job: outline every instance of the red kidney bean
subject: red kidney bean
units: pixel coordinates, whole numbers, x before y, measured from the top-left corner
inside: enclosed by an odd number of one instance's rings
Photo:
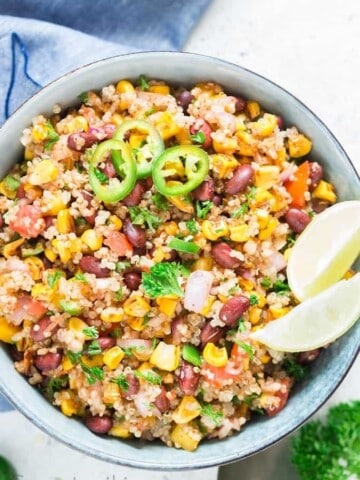
[[[228,244],[224,242],[220,242],[212,246],[211,255],[217,264],[224,268],[235,269],[241,265],[241,261],[237,258],[231,255],[234,251]]]
[[[322,351],[318,348],[316,349],[302,352],[298,353],[296,359],[298,363],[303,364],[308,364],[312,362],[317,359],[321,352]]]
[[[188,108],[188,107],[194,98],[190,91],[184,90],[177,96],[177,104],[181,106],[186,113]]]
[[[277,116],[277,122],[278,128],[281,130],[282,129],[284,125],[283,118],[279,116]]]
[[[185,323],[185,317],[183,316],[177,316],[172,320],[171,324],[172,342],[175,346],[181,344],[181,328]]]
[[[54,330],[58,330],[58,326],[52,323],[49,316],[45,316],[32,326],[30,334],[32,338],[35,342],[39,342],[44,340],[45,339],[50,337],[54,332]],[[51,323],[53,325],[50,327]]]
[[[274,416],[280,412],[285,406],[287,402],[289,394],[289,389],[288,389],[284,392],[280,391],[275,394],[275,396],[279,398],[279,403],[277,407],[271,408],[267,408],[266,411],[267,415],[270,417]]]
[[[135,247],[140,248],[145,247],[146,243],[146,234],[145,230],[138,226],[133,225],[129,219],[125,219],[123,225],[123,231],[129,242]]]
[[[82,152],[83,151],[99,141],[107,139],[112,138],[114,132],[116,128],[115,125],[108,124],[101,128],[94,127],[90,127],[87,132],[81,132],[70,134],[67,140],[67,144],[68,148],[74,151]]]
[[[86,255],[81,258],[79,264],[81,268],[84,272],[93,274],[98,278],[106,278],[110,276],[110,271],[108,268],[104,267],[101,266],[101,260],[94,257],[90,255]]]
[[[178,260],[179,258],[179,257],[178,253],[174,250],[170,250],[169,255],[169,257],[167,259],[168,262],[173,262]]]
[[[91,200],[92,202],[93,196],[88,192],[83,190],[81,193],[82,196],[87,203],[87,207],[88,209],[92,209]],[[91,226],[95,224],[95,221],[97,214],[95,211],[93,214],[86,216],[84,216],[85,219]]]
[[[14,362],[18,362],[23,360],[24,356],[24,352],[19,352],[16,347],[15,345],[9,345],[8,347],[8,351],[11,358]]]
[[[62,354],[58,352],[54,353],[50,352],[44,355],[38,356],[37,356],[34,363],[35,363],[36,368],[41,371],[46,371],[55,369],[61,364],[62,358]]]
[[[2,228],[4,224],[3,216],[0,214],[0,228]]]
[[[321,165],[317,162],[309,162],[310,174],[310,188],[311,190],[315,189],[322,179],[323,175],[323,169]]]
[[[145,185],[141,182],[137,182],[132,190],[129,195],[125,197],[122,201],[126,206],[135,206],[139,204],[143,195],[146,190]]]
[[[215,185],[214,181],[211,177],[210,179],[205,181],[198,186],[192,193],[194,200],[203,201],[207,201],[211,200],[214,196],[215,190]]]
[[[204,326],[201,331],[200,336],[201,345],[203,346],[210,342],[215,344],[223,337],[224,333],[224,328],[218,326],[216,327],[212,326],[209,322],[204,325]]]
[[[185,362],[181,366],[179,378],[179,386],[185,395],[193,395],[195,392],[198,386],[200,378],[200,374],[195,371],[193,366]]]
[[[116,341],[115,338],[111,337],[99,337],[97,340],[102,350],[105,350],[113,347],[116,345]]]
[[[153,185],[153,180],[151,176],[146,178],[142,180],[141,181],[145,189],[145,191],[151,189]]]
[[[104,417],[96,416],[90,416],[85,419],[85,423],[88,429],[92,432],[96,434],[100,434],[101,435],[106,434],[109,432],[113,425],[113,421],[109,417],[103,416]]]
[[[214,198],[213,196],[212,201],[215,206],[219,206],[222,202],[222,197],[219,195],[214,195]]]
[[[299,209],[295,208],[291,208],[285,213],[284,218],[285,220],[293,231],[296,233],[301,233],[310,222],[311,220],[310,216],[305,212]]]
[[[220,310],[219,315],[220,320],[224,322],[227,326],[232,327],[236,326],[238,320],[248,309],[250,305],[250,301],[246,296],[242,295],[238,295],[231,298],[224,304]]]
[[[25,186],[24,183],[21,183],[18,188],[16,194],[17,198],[21,199],[26,198]]]
[[[156,397],[155,401],[155,405],[161,413],[164,413],[168,411],[170,407],[170,403],[169,400],[166,395],[166,389],[163,387],[162,386],[161,393]]]
[[[113,164],[111,160],[110,159],[105,162],[105,165],[103,171],[108,178],[115,178],[117,174]]]
[[[233,177],[229,180],[227,182],[225,186],[225,191],[227,194],[234,195],[244,191],[252,183],[254,176],[254,170],[249,164],[244,164],[237,167],[233,174]]]
[[[128,400],[132,400],[134,397],[138,392],[140,388],[140,384],[138,379],[132,374],[126,374],[126,379],[128,383],[128,387],[126,391],[121,391],[123,397]]]
[[[320,213],[326,209],[330,206],[330,202],[328,202],[328,201],[315,198],[312,198],[311,200],[311,204],[312,208],[315,213]]]
[[[137,255],[141,256],[146,255],[147,251],[145,246],[143,247],[134,248],[133,253],[135,255]]]
[[[137,290],[141,283],[141,275],[139,272],[135,271],[131,271],[124,274],[124,282],[127,287],[128,287],[130,291]]]
[[[53,225],[54,223],[55,217],[53,216],[46,216],[44,217],[43,217],[45,221],[45,228],[47,229]]]
[[[246,106],[247,103],[245,99],[241,97],[235,97],[236,99],[235,108],[235,112],[238,113],[242,112],[245,110]]]
[[[204,135],[205,136],[205,140],[201,146],[203,147],[201,148],[208,149],[212,144],[212,140],[211,136],[212,130],[210,126],[205,120],[201,119],[201,121],[197,119],[196,124],[195,124],[190,127],[190,135],[194,135],[201,131]]]

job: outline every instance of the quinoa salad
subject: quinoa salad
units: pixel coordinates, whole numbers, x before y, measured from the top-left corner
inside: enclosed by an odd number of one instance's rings
[[[210,81],[183,88],[141,76],[133,82],[124,79],[99,91],[82,92],[74,108],[55,105],[51,116],[38,115],[23,133],[24,157],[0,183],[0,341],[5,342],[17,370],[66,416],[81,419],[92,433],[125,439],[160,440],[168,446],[194,451],[203,439],[222,439],[241,430],[250,419],[258,415],[274,416],[285,407],[292,386],[306,374],[307,365],[318,357],[320,350],[291,354],[274,351],[251,338],[250,333],[287,314],[298,303],[287,284],[286,266],[293,244],[312,218],[337,200],[332,184],[324,180],[322,166],[311,158],[312,141],[293,126],[285,126],[281,117],[265,111],[256,100],[235,96]]]

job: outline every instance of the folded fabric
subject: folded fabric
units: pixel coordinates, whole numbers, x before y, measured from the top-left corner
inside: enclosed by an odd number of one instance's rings
[[[194,24],[204,11],[210,0],[157,0],[150,2],[146,0],[116,0],[99,0],[93,3],[86,0],[78,0],[70,4],[64,0],[54,0],[47,2],[40,0],[18,0],[14,2],[0,2],[0,126],[15,109],[42,86],[65,73],[79,66],[107,57],[131,52],[149,50],[175,50],[181,47]],[[12,409],[11,405],[0,395],[0,412]],[[38,19],[55,23],[11,16],[32,17],[35,13]],[[70,26],[81,31],[94,34],[99,38],[65,27]]]

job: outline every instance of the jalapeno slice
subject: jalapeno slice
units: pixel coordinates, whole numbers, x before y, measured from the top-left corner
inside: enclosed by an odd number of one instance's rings
[[[165,196],[172,196],[185,195],[193,190],[202,183],[209,171],[209,158],[206,152],[197,146],[191,145],[182,145],[169,148],[153,161],[152,174],[154,183],[158,191]]]
[[[131,153],[129,146],[119,140],[112,139],[103,142],[98,145],[90,162],[89,169],[89,181],[92,189],[97,197],[106,203],[114,203],[123,199],[131,192],[135,185],[136,181],[136,163]],[[107,179],[105,175],[100,172],[97,167],[104,159],[108,153],[112,153],[112,160],[116,171],[120,178],[111,178]]]
[[[133,131],[138,132],[143,135],[145,135],[144,141],[144,145],[140,145],[139,148],[133,148],[132,153],[136,161],[137,167],[137,178],[141,179],[151,175],[152,163],[164,150],[164,145],[162,137],[153,125],[143,120],[129,120],[122,123],[118,129],[114,132],[113,139],[124,141],[127,133]]]

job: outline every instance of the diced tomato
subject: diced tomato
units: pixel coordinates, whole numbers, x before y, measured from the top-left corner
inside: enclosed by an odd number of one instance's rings
[[[125,235],[117,231],[112,231],[106,236],[108,237],[104,240],[104,244],[110,248],[113,252],[120,256],[125,256],[129,252],[133,252],[133,247],[127,239]]]
[[[33,205],[22,205],[17,212],[15,218],[10,221],[9,226],[11,230],[18,233],[25,238],[34,238],[38,236],[41,232],[45,230],[46,226],[44,219],[42,217],[42,213],[40,208]]]
[[[279,381],[282,385],[281,389],[277,392],[274,395],[279,398],[280,401],[277,407],[273,408],[267,408],[266,411],[267,415],[271,417],[275,415],[281,411],[283,409],[287,402],[289,394],[290,388],[290,383],[288,379],[284,379],[280,381]]]
[[[222,386],[226,380],[238,378],[240,371],[236,370],[229,369],[227,365],[223,367],[216,367],[205,363],[202,368],[203,374],[207,381],[213,385],[213,386],[218,388]]]
[[[308,190],[308,182],[310,175],[310,168],[309,163],[310,162],[306,161],[300,165],[297,170],[294,174],[294,180],[289,181],[285,183],[285,187],[292,198],[291,206],[299,208],[303,208],[306,202],[305,198],[305,194]]]
[[[46,307],[39,301],[34,299],[29,295],[22,295],[17,301],[15,308],[10,317],[10,319],[15,325],[19,325],[23,320],[29,317],[32,317],[32,319],[37,320],[43,317],[47,311]]]

